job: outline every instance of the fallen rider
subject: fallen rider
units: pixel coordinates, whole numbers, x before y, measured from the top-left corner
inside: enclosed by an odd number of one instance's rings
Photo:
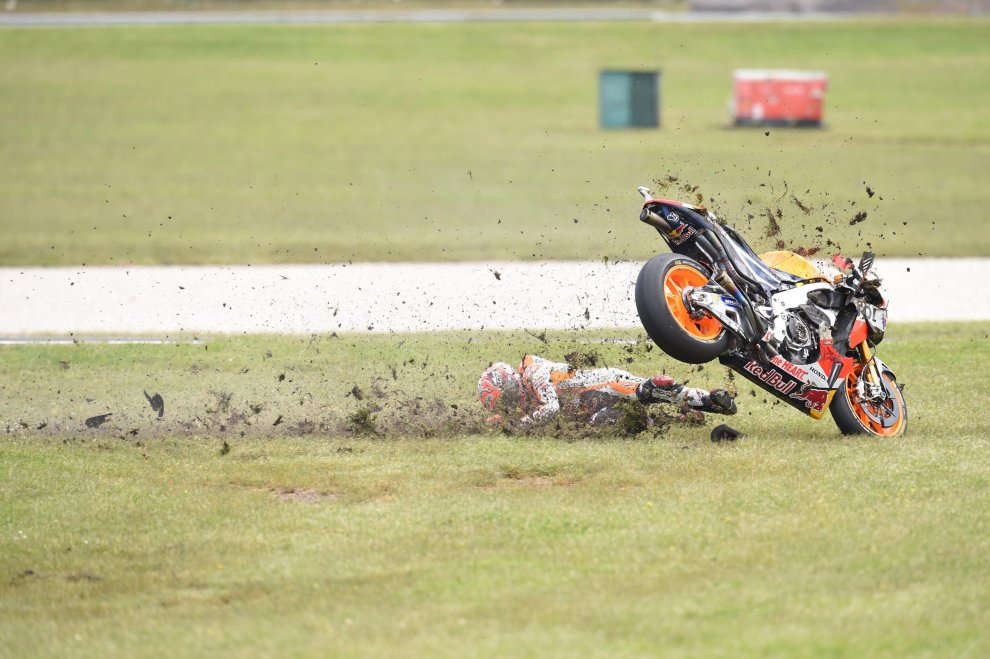
[[[594,425],[615,424],[621,416],[624,401],[635,400],[642,404],[665,403],[680,405],[682,412],[692,412],[697,418],[703,412],[735,415],[736,406],[732,396],[724,389],[705,390],[682,385],[666,375],[643,378],[617,368],[573,369],[568,364],[555,362],[535,355],[526,355],[518,371],[505,362],[495,362],[483,372],[478,382],[478,396],[485,408],[495,413],[488,422],[516,421],[523,424],[542,423],[561,413]]]

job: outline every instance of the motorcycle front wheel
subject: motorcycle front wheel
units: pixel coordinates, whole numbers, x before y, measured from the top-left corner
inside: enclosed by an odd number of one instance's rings
[[[708,282],[710,274],[704,266],[690,258],[675,254],[661,254],[654,257],[643,266],[636,281],[635,297],[638,314],[648,335],[662,350],[674,358],[687,363],[702,363],[710,361],[728,349],[729,337],[720,321],[706,313],[692,315],[684,303],[684,292],[686,288],[702,286]]]
[[[859,364],[836,393],[830,406],[830,411],[834,421],[843,434],[867,434],[880,437],[895,437],[905,433],[907,425],[907,407],[901,391],[897,386],[892,373],[888,371],[882,373],[889,395],[882,403],[861,399],[858,394],[856,385],[861,375],[863,366]]]

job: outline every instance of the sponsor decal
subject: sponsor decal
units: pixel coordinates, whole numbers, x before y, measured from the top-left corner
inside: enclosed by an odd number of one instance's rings
[[[697,231],[691,226],[686,224],[682,224],[671,231],[668,235],[668,237],[672,244],[677,245],[683,244],[685,242],[689,239],[697,235]]]
[[[739,308],[740,306],[736,300],[730,296],[722,295],[720,298],[722,302],[728,306],[735,308]]]
[[[824,412],[830,390],[826,389],[813,388],[808,385],[804,385],[801,390],[790,394],[789,398],[797,400],[803,400],[805,408],[822,413]]]
[[[778,355],[774,355],[771,359],[771,363],[793,376],[799,379],[803,380],[808,376],[808,371],[790,362]]]
[[[742,367],[745,371],[751,374],[768,386],[783,394],[788,394],[795,389],[798,383],[788,377],[779,371],[773,368],[764,368],[760,363],[755,360],[751,360]]]
[[[828,379],[824,371],[815,364],[811,364],[807,366],[807,367],[810,374],[821,380],[826,380]]]
[[[680,224],[681,220],[680,216],[674,211],[669,211],[666,216],[669,223],[674,224]]]

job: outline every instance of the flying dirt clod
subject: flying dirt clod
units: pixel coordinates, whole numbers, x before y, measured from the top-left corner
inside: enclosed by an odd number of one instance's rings
[[[148,391],[143,391],[145,397],[154,412],[157,412],[158,418],[162,418],[164,413],[164,401],[162,396],[156,392],[153,396],[149,396]]]

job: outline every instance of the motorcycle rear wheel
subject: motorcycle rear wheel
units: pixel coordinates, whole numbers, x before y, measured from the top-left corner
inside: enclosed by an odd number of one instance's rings
[[[654,257],[643,266],[637,280],[635,292],[636,305],[642,323],[651,339],[665,352],[674,358],[687,363],[706,363],[728,350],[729,337],[720,321],[706,313],[694,318],[684,304],[683,294],[685,287],[702,286],[708,282],[710,274],[704,266],[690,258],[675,254],[661,254]]]
[[[896,384],[893,373],[885,371],[882,375],[892,395],[879,404],[864,400],[859,398],[856,388],[863,366],[858,364],[856,368],[846,379],[844,385],[839,388],[830,406],[830,411],[834,421],[843,434],[866,434],[878,437],[894,437],[903,435],[907,427],[907,407],[902,393]]]

